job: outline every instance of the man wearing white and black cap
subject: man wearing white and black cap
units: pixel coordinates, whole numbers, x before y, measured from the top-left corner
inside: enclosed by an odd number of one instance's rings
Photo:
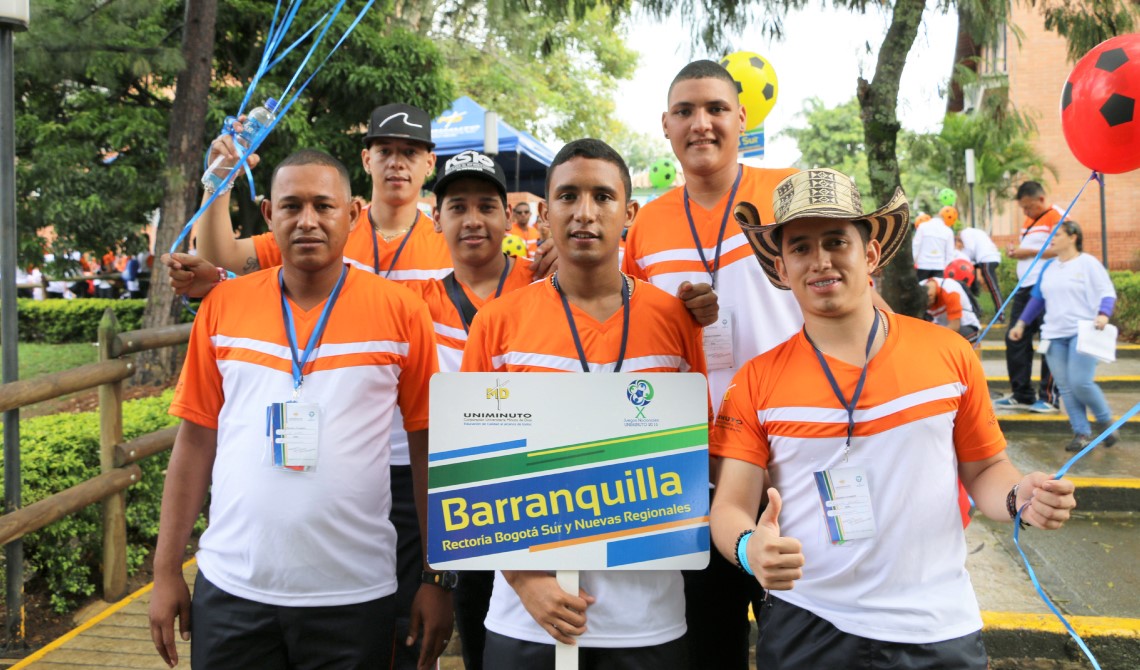
[[[987,666],[977,602],[965,566],[966,549],[957,502],[959,478],[984,515],[1005,522],[1023,508],[1022,519],[1037,528],[1060,528],[1075,505],[1073,483],[1038,472],[1023,476],[1009,461],[979,360],[966,341],[946,328],[874,308],[868,276],[889,261],[905,239],[910,215],[901,188],[885,206],[865,214],[853,180],[833,169],[813,169],[794,174],[776,185],[773,222],[762,221],[757,208],[744,201],[734,211],[770,284],[793,295],[806,321],[801,332],[742,366],[725,393],[710,439],[710,454],[723,459],[710,517],[713,539],[721,554],[768,589],[756,651],[756,667],[792,670],[815,668],[891,668],[984,670]],[[758,521],[754,514],[766,492],[769,503]]]

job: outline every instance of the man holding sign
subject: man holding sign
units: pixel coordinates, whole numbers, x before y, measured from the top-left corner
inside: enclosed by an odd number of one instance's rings
[[[986,669],[978,607],[965,566],[966,549],[957,505],[958,477],[986,516],[1005,521],[1025,506],[1022,519],[1039,528],[1059,528],[1075,506],[1073,483],[1038,472],[1023,477],[1010,462],[989,398],[982,366],[966,341],[944,328],[874,308],[867,276],[889,260],[905,239],[909,210],[901,190],[882,208],[864,215],[853,180],[834,170],[816,168],[789,177],[776,186],[773,222],[763,222],[752,204],[740,203],[735,212],[770,283],[796,297],[806,321],[801,333],[743,366],[726,392],[710,440],[710,453],[724,458],[711,514],[713,540],[722,554],[769,589],[756,654],[758,668],[867,668],[871,655],[892,667]],[[769,505],[758,521],[754,517],[767,481]]]
[[[699,329],[680,300],[650,285],[617,272],[618,245],[623,228],[634,214],[628,169],[619,154],[603,142],[588,139],[567,143],[547,170],[547,201],[539,204],[541,216],[549,222],[561,265],[553,277],[501,297],[481,308],[472,325],[460,370],[467,372],[669,372],[706,371]],[[588,571],[581,574],[582,587],[576,594],[563,591],[552,574],[542,571],[505,571],[497,574],[487,625],[486,663],[488,667],[553,668],[555,641],[581,646],[580,666],[668,669],[684,667],[684,594],[679,570],[659,571]]]

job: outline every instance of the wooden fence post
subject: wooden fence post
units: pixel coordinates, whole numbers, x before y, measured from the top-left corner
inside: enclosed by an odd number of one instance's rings
[[[127,575],[126,500],[125,490],[106,497],[103,503],[103,598],[107,601],[121,600],[127,593]],[[120,465],[116,460],[116,446],[122,442],[123,435],[122,422],[122,381],[99,385],[100,445],[100,473],[108,473]],[[101,361],[111,360],[115,341],[119,333],[119,325],[113,311],[109,307],[101,319],[98,330],[99,357]]]

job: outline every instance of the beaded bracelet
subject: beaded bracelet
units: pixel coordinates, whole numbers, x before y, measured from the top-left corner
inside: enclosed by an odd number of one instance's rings
[[[1016,503],[1017,499],[1017,494],[1019,490],[1020,484],[1015,484],[1007,495],[1006,504],[1007,512],[1012,520],[1017,519],[1018,512]],[[1019,525],[1021,529],[1025,529],[1030,526],[1024,521],[1019,521]]]
[[[747,557],[747,548],[748,542],[754,531],[750,529],[744,531],[738,536],[735,546],[735,553],[737,565],[742,571],[751,576],[755,575],[749,564]]]

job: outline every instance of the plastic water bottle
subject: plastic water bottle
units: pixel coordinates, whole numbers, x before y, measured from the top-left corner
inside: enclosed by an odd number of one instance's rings
[[[236,134],[235,141],[240,144],[243,149],[248,148],[265,127],[269,126],[276,119],[275,112],[279,102],[271,97],[266,100],[265,104],[254,109],[248,113],[241,132]],[[202,178],[203,185],[209,192],[221,188],[226,176],[215,173],[223,158],[219,156],[208,168]]]

